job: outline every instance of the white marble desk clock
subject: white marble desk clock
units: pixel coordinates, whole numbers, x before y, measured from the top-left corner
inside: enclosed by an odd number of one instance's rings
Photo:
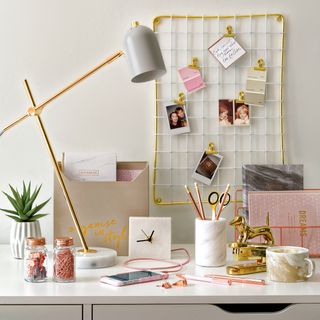
[[[171,217],[129,217],[129,258],[146,258],[167,259],[171,258]]]

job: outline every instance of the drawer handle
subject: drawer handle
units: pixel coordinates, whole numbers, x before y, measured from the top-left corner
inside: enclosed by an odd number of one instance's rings
[[[283,310],[287,308],[291,304],[217,304],[216,306],[225,311],[232,313],[269,313],[278,312]]]

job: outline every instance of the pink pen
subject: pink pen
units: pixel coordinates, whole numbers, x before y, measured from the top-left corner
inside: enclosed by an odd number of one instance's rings
[[[232,281],[229,279],[222,278],[218,278],[204,277],[191,275],[181,274],[177,274],[176,276],[180,278],[192,281],[203,282],[214,284],[226,284],[230,286],[232,285]]]
[[[223,280],[228,280],[232,283],[231,284],[234,282],[235,283],[249,284],[256,285],[265,285],[265,280],[261,279],[243,278],[236,277],[232,276],[222,275],[212,274],[208,274],[204,276],[210,279],[216,280],[221,279],[219,280],[225,279]]]

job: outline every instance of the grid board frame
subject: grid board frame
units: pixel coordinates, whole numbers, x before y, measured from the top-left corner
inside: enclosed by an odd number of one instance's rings
[[[191,177],[200,158],[210,142],[214,143],[216,149],[224,158],[211,186],[199,183],[201,194],[208,194],[212,189],[222,193],[227,183],[231,184],[233,192],[242,185],[242,164],[285,164],[283,97],[285,20],[283,14],[274,14],[257,14],[226,16],[191,16],[165,15],[154,18],[153,29],[157,34],[167,69],[167,74],[156,82],[155,140],[153,178],[153,202],[159,205],[184,204],[190,203],[183,185],[191,185],[195,180]],[[266,97],[264,107],[250,106],[250,127],[221,127],[218,122],[218,99],[238,99],[239,92],[245,90],[247,69],[256,65],[259,58],[264,59],[267,72]],[[245,56],[237,61],[226,70],[208,51],[209,46],[224,35],[227,25],[231,25],[238,41],[247,52]],[[166,121],[165,106],[173,104],[181,91],[186,95],[185,104],[192,132],[171,136]],[[177,70],[190,64],[193,56],[198,58],[200,70],[207,87],[193,94],[188,94],[178,74]]]

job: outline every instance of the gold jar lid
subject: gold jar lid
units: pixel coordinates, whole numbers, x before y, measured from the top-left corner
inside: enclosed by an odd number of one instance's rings
[[[58,246],[72,246],[73,244],[73,238],[71,237],[57,237],[55,240],[55,244]]]
[[[39,238],[32,237],[28,237],[26,241],[27,245],[30,246],[42,246],[46,244],[46,241],[44,237],[37,237]]]

